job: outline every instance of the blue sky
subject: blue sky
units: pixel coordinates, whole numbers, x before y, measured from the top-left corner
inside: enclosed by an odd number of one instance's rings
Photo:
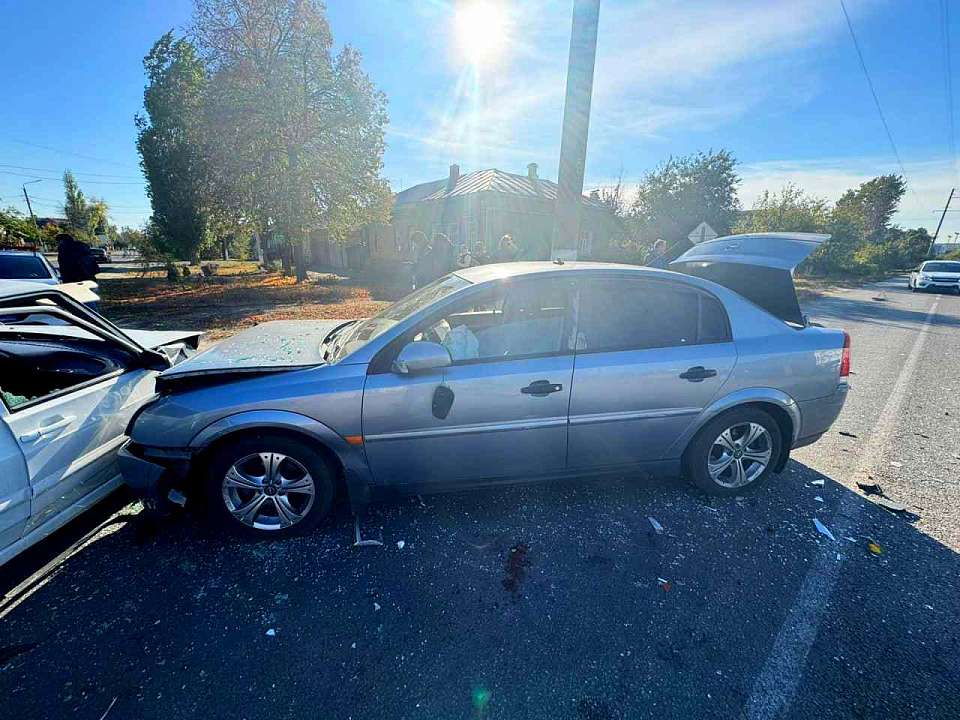
[[[741,201],[748,208],[761,190],[794,181],[813,194],[835,200],[842,190],[876,174],[899,171],[856,56],[838,0],[631,2],[602,0],[586,188],[610,183],[621,171],[629,184],[667,157],[710,148],[729,148],[741,162]],[[500,3],[507,19],[488,40],[456,20],[463,4],[452,0],[330,0],[327,10],[337,44],[349,43],[363,52],[365,69],[389,98],[390,117],[384,173],[395,190],[446,175],[448,164],[458,162],[463,170],[492,167],[523,173],[528,162],[539,162],[541,177],[556,178],[572,0],[528,0]],[[153,41],[168,29],[183,30],[190,21],[190,0],[136,1],[0,0],[0,25],[6,29],[0,49],[0,159],[0,205],[24,208],[20,185],[34,177],[49,178],[28,186],[39,215],[59,214],[62,169],[72,168],[87,194],[105,197],[118,224],[139,225],[149,212],[135,152],[133,116],[141,109],[144,79],[141,62]],[[911,187],[896,221],[907,226],[935,227],[938,211],[959,174],[951,152],[940,0],[846,0],[851,18]],[[955,51],[959,43],[960,6],[953,6],[948,29]],[[948,215],[945,232],[960,232],[960,212]],[[479,68],[469,61],[481,49],[489,52]]]

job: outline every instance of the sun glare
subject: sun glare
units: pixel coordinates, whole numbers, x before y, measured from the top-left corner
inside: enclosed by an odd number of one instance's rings
[[[495,0],[465,0],[457,5],[454,21],[457,45],[468,63],[478,66],[487,65],[497,60],[504,53],[509,27],[509,16],[502,3]]]

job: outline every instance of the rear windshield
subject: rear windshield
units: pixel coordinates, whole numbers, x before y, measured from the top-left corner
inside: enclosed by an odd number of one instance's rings
[[[937,272],[960,273],[960,262],[938,261],[924,263],[922,270],[925,272]]]
[[[9,254],[11,255],[0,255],[0,279],[47,279],[51,277],[50,273],[45,264],[38,256],[30,255]]]

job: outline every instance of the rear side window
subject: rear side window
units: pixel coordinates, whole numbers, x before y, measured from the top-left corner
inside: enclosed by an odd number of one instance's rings
[[[579,351],[592,352],[694,345],[728,341],[729,335],[726,315],[718,300],[690,288],[670,283],[615,278],[603,280],[593,279],[586,283],[581,296],[577,343]]]

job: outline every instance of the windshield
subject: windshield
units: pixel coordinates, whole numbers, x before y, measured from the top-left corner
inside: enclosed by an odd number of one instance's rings
[[[938,261],[924,263],[921,269],[922,272],[935,272],[960,273],[960,262]]]
[[[361,322],[350,328],[334,351],[332,359],[337,360],[361,347],[402,321],[447,296],[472,284],[457,275],[451,274],[437,280],[413,292],[376,315]]]
[[[32,255],[9,254],[11,255],[0,255],[0,279],[47,279],[51,277],[50,273],[45,264],[39,257]]]

